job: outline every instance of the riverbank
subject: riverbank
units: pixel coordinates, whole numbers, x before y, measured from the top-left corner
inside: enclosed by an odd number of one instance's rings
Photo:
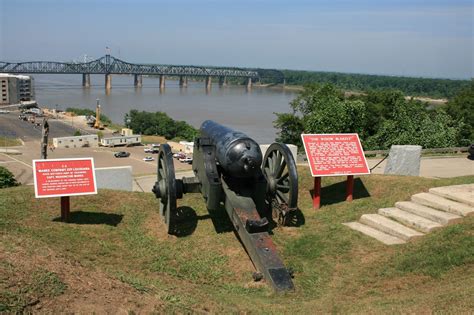
[[[299,92],[304,90],[304,86],[298,85],[293,85],[271,84],[254,84],[254,87],[259,88],[266,88],[277,89],[285,91]],[[413,99],[428,103],[429,104],[435,106],[439,106],[444,105],[449,101],[443,98],[441,99],[437,99],[428,97],[416,96],[405,96],[406,100]],[[344,95],[347,97],[351,96],[355,96],[366,95],[366,92],[354,91],[344,91]]]

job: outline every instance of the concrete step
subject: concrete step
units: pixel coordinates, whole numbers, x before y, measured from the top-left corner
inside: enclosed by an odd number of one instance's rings
[[[409,241],[424,235],[423,233],[419,232],[378,214],[363,214],[360,219],[359,222],[369,226],[385,233],[399,238],[405,241]]]
[[[395,204],[396,207],[404,211],[412,213],[421,217],[423,217],[432,221],[437,222],[442,225],[447,225],[457,223],[461,221],[462,217],[458,215],[443,211],[436,210],[432,208],[416,203],[408,201],[402,201]]]
[[[387,245],[391,245],[407,243],[405,241],[389,234],[387,234],[371,227],[360,223],[358,222],[350,222],[346,223],[342,223],[352,229],[360,232],[366,235],[376,239],[381,242]]]
[[[465,184],[463,185],[459,185],[439,187],[429,189],[429,192],[433,194],[462,203],[466,204],[470,206],[474,207],[474,184]]]
[[[383,208],[378,210],[379,214],[393,219],[405,225],[413,228],[424,233],[428,233],[435,229],[443,227],[438,223],[412,213],[401,210],[397,208]]]
[[[453,213],[458,215],[465,216],[470,216],[474,215],[474,207],[454,201],[429,193],[420,193],[412,196],[411,198],[413,202],[434,208],[440,210]]]

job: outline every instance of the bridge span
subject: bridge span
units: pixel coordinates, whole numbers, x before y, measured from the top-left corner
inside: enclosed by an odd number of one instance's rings
[[[134,76],[134,83],[135,87],[141,87],[143,82],[142,75],[155,75],[159,76],[160,88],[164,88],[165,84],[166,76],[178,77],[180,87],[187,87],[188,77],[205,77],[205,88],[210,90],[212,82],[212,78],[218,78],[219,85],[227,85],[227,77],[232,77],[243,78],[247,80],[247,87],[250,88],[253,82],[262,78],[270,79],[276,83],[284,83],[284,76],[281,71],[270,69],[257,69],[230,67],[196,66],[190,65],[135,64],[123,61],[110,55],[106,55],[98,59],[88,62],[81,63],[46,61],[33,61],[12,63],[10,62],[0,62],[0,73],[25,74],[82,74],[82,84],[85,88],[90,87],[90,74],[105,74],[105,89],[112,89],[112,74],[126,74]]]

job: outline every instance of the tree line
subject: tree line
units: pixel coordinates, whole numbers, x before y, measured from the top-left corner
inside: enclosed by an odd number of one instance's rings
[[[345,96],[343,91],[333,84],[314,84],[307,85],[290,104],[292,113],[276,113],[277,118],[273,125],[279,130],[277,141],[295,144],[302,148],[300,134],[305,133],[358,133],[364,148],[368,150],[387,149],[393,144],[402,145],[406,144],[419,145],[425,148],[431,148],[461,146],[468,146],[474,139],[474,82],[461,90],[444,107],[432,109],[427,103],[412,98],[407,99],[401,91],[391,90],[371,90],[361,95]]]
[[[125,114],[124,122],[126,127],[133,129],[135,133],[146,135],[158,135],[163,136],[167,139],[182,140],[193,141],[194,137],[197,136],[198,132],[195,128],[183,121],[176,121],[163,112],[153,112],[139,111],[134,109],[129,111],[129,113]]]
[[[452,98],[461,90],[471,86],[471,80],[462,80],[440,79],[392,76],[380,75],[356,74],[329,72],[298,71],[294,70],[283,70],[285,77],[286,83],[292,85],[302,85],[310,83],[316,83],[323,84],[328,83],[345,90],[351,91],[384,90],[389,89],[400,90],[405,94],[411,96],[423,96],[435,98]]]

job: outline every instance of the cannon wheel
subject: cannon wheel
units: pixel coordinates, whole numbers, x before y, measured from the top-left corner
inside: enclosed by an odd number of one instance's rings
[[[175,174],[173,161],[171,147],[167,144],[161,144],[157,160],[157,181],[154,186],[153,191],[158,199],[160,197],[160,214],[166,224],[168,234],[170,231],[170,224],[172,213],[176,213],[177,203],[177,194]]]
[[[298,179],[296,165],[291,152],[285,144],[277,143],[273,143],[266,152],[262,166],[263,173],[267,181],[267,201],[272,209],[272,216],[280,224],[285,225],[289,225],[293,219],[297,207],[298,191]]]

